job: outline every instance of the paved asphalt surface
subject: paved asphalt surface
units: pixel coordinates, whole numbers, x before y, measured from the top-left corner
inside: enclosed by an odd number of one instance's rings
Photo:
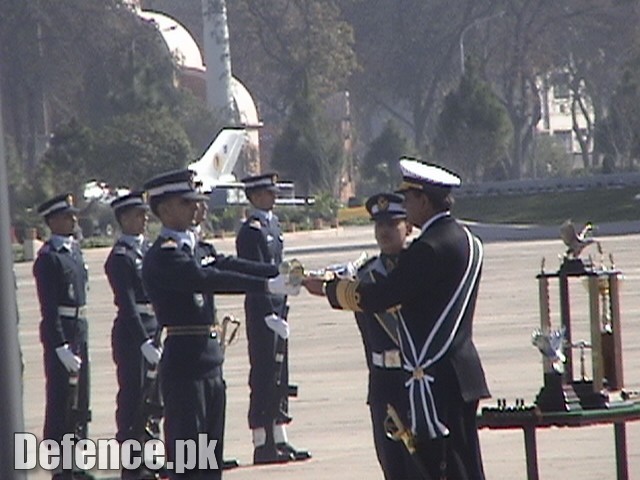
[[[237,343],[229,347],[224,369],[228,390],[226,457],[236,457],[242,466],[223,475],[230,480],[261,479],[381,479],[371,439],[366,397],[366,373],[361,341],[351,313],[329,310],[325,299],[303,293],[291,301],[290,321],[292,330],[290,346],[291,381],[299,385],[299,397],[291,401],[290,410],[295,419],[288,430],[292,444],[310,450],[314,456],[310,461],[278,466],[257,467],[251,466],[252,444],[246,420],[248,401],[248,366],[246,337],[243,331]],[[553,228],[545,234],[528,228],[524,239],[546,237],[551,239],[501,241],[506,236],[495,229],[473,227],[485,240],[485,263],[476,314],[474,333],[493,396],[482,405],[496,405],[496,398],[506,398],[511,405],[519,397],[531,404],[542,383],[541,356],[530,342],[531,331],[539,325],[537,283],[535,278],[544,256],[548,272],[557,268],[563,247]],[[90,271],[90,346],[92,366],[92,407],[94,419],[90,426],[91,438],[110,438],[114,435],[115,371],[110,348],[110,332],[115,310],[102,266],[109,249],[95,249],[85,252]],[[615,479],[615,461],[612,425],[538,431],[540,477],[590,480]],[[640,391],[640,235],[628,224],[610,233],[632,234],[601,237],[604,252],[611,252],[624,275],[621,297],[625,387]],[[40,436],[43,422],[44,386],[41,346],[38,337],[39,310],[30,263],[17,264],[21,343],[25,359],[24,409],[26,430]],[[370,226],[287,234],[288,257],[298,257],[309,269],[356,258],[361,250],[376,253]],[[480,435],[487,479],[526,479],[523,439],[521,431],[481,431]],[[588,339],[588,308],[584,286],[577,279],[572,285],[573,339]],[[630,479],[640,478],[640,421],[627,426]],[[242,319],[242,296],[218,296],[217,301],[221,313],[233,312]],[[220,252],[233,253],[233,238],[213,240]],[[552,289],[552,322],[558,322],[557,291]],[[117,478],[117,472],[94,472],[98,478]],[[33,471],[28,478],[45,479],[49,476],[43,471]],[[585,253],[597,255],[594,247]]]

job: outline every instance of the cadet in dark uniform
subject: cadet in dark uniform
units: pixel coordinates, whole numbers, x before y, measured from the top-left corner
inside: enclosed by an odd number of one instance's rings
[[[288,309],[286,296],[261,293],[248,293],[245,299],[246,326],[250,366],[249,382],[250,390],[250,401],[248,419],[254,445],[254,464],[285,462],[291,460],[304,460],[310,458],[310,454],[303,450],[297,450],[289,444],[285,426],[292,420],[288,413],[288,362],[287,343],[289,328],[286,318]],[[280,265],[283,255],[283,237],[278,218],[272,212],[278,191],[276,174],[270,173],[243,179],[246,194],[253,207],[236,238],[236,249],[239,257],[270,265]]]
[[[198,434],[204,434],[207,441],[216,441],[215,454],[218,470],[196,470],[183,473],[170,471],[170,478],[209,479],[221,478],[226,393],[222,373],[223,355],[212,325],[211,311],[205,306],[205,296],[212,293],[270,292],[281,294],[298,294],[299,288],[289,284],[276,265],[264,265],[237,259],[220,269],[217,261],[205,267],[195,257],[195,237],[191,229],[198,201],[207,198],[195,189],[192,172],[186,169],[162,174],[145,183],[151,209],[159,218],[163,226],[158,237],[143,260],[143,281],[156,313],[159,325],[166,328],[167,335],[160,367],[160,377],[165,407],[165,444],[168,460],[174,463],[176,458],[176,440],[194,440],[198,446]]]
[[[405,391],[409,404],[411,429],[417,436],[417,457],[433,479],[442,478],[483,480],[484,476],[476,424],[476,412],[479,399],[488,397],[489,393],[480,360],[472,339],[472,323],[482,264],[483,252],[481,242],[451,216],[451,188],[460,185],[459,177],[441,168],[405,158],[400,163],[404,179],[400,189],[404,194],[408,221],[422,229],[419,237],[401,254],[397,265],[386,278],[374,283],[365,284],[357,281],[335,280],[325,284],[327,297],[334,308],[379,312],[395,307],[399,319],[403,369],[407,372],[407,387]],[[309,279],[304,282],[311,293],[322,293],[323,281]]]
[[[116,439],[121,443],[128,439],[142,440],[141,436],[146,420],[142,418],[143,387],[147,366],[157,366],[161,356],[161,349],[153,342],[159,329],[152,307],[142,283],[142,264],[143,258],[150,245],[144,236],[148,217],[148,206],[144,200],[142,192],[134,192],[114,200],[111,205],[122,233],[115,243],[104,265],[106,274],[114,294],[114,302],[118,310],[112,330],[112,354],[116,367],[119,389],[116,399],[116,420],[117,428]],[[156,478],[154,472],[122,470],[122,479],[139,479]]]
[[[397,315],[393,311],[377,312],[356,312],[355,317],[362,336],[369,375],[367,404],[369,404],[373,430],[374,443],[378,460],[384,473],[385,480],[404,480],[419,477],[408,462],[402,443],[391,440],[386,434],[384,423],[387,416],[387,404],[392,404],[399,410],[408,410],[404,385],[407,376],[402,367]],[[380,255],[372,258],[358,270],[357,279],[364,284],[381,281],[388,276],[397,264],[407,237],[411,232],[411,227],[406,220],[406,211],[402,205],[403,196],[389,193],[380,193],[369,198],[366,203],[366,208],[375,224],[375,237],[380,250]]]
[[[88,283],[88,273],[80,248],[73,235],[77,225],[77,212],[71,194],[62,194],[40,205],[38,211],[51,231],[51,235],[39,251],[33,266],[41,312],[40,336],[44,351],[44,364],[46,380],[46,408],[43,438],[60,442],[64,434],[73,433],[82,438],[86,438],[89,418],[89,368],[87,350],[87,339],[86,294]],[[77,378],[77,415],[70,411],[71,397],[75,389],[69,385]],[[88,474],[73,472],[74,478],[89,478]],[[63,478],[62,470],[55,470],[53,479]]]
[[[197,262],[203,267],[211,266],[215,265],[219,269],[223,270],[228,269],[233,269],[234,257],[227,257],[221,254],[218,254],[213,244],[205,240],[205,232],[204,227],[208,220],[207,216],[209,209],[207,200],[198,200],[192,230],[196,243],[194,253]],[[224,341],[221,335],[223,326],[217,316],[217,311],[213,294],[206,294],[204,297],[204,309],[208,312],[205,314],[212,319],[212,324],[217,328],[218,341]],[[220,466],[224,469],[238,468],[239,464],[236,459],[224,459],[223,464]],[[202,182],[196,182],[196,188],[205,195],[209,195],[211,192],[203,187]]]

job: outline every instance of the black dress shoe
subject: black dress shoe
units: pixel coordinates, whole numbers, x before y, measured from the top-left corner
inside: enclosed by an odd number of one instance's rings
[[[95,478],[92,474],[82,471],[66,471],[62,472],[56,473],[52,475],[52,480],[95,480]]]
[[[294,461],[301,461],[310,459],[313,456],[306,450],[300,450],[296,449],[288,443],[278,443],[276,445],[277,449],[283,452],[287,452],[291,456]]]
[[[160,478],[159,472],[150,470],[144,467],[137,468],[139,469],[131,470],[123,469],[121,473],[121,480],[156,480]]]
[[[224,459],[222,465],[222,470],[228,470],[233,469],[239,467],[239,463],[237,459]]]
[[[73,480],[95,480],[95,476],[92,474],[85,471],[74,471],[73,474]]]
[[[272,446],[263,445],[254,449],[254,458],[253,462],[255,465],[262,464],[285,463],[294,459],[288,452],[283,452]]]

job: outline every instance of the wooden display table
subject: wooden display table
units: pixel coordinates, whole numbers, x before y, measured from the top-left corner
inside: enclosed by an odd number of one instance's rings
[[[509,410],[483,409],[477,420],[478,428],[499,429],[522,429],[524,434],[525,450],[528,480],[539,480],[537,457],[536,429],[554,427],[579,427],[603,424],[614,424],[617,480],[629,480],[628,471],[626,437],[626,422],[640,420],[640,402],[627,406],[621,406],[613,408],[584,410],[572,412],[541,412],[537,409]]]

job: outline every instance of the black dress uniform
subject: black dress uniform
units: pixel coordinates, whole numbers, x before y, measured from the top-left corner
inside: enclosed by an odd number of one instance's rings
[[[143,280],[161,327],[166,327],[167,335],[160,367],[160,377],[165,409],[165,444],[168,459],[173,462],[176,457],[175,440],[193,439],[197,442],[199,434],[205,434],[208,440],[216,440],[215,456],[219,469],[184,473],[170,472],[170,478],[209,479],[221,478],[225,407],[226,399],[225,386],[222,376],[223,355],[212,326],[211,310],[205,304],[205,296],[214,292],[225,293],[261,292],[268,288],[266,278],[276,276],[279,270],[273,265],[262,265],[237,259],[230,264],[230,270],[220,270],[215,263],[203,268],[195,255],[195,237],[192,231],[175,231],[164,227],[143,260]],[[194,189],[191,172],[186,170],[157,176],[145,184],[153,208],[154,197],[161,199],[168,195],[177,195],[196,200],[205,198]]]
[[[387,404],[391,404],[400,411],[407,411],[408,405],[404,386],[406,379],[406,374],[402,368],[400,346],[398,317],[394,311],[386,312],[356,312],[355,317],[362,338],[368,369],[368,392],[367,401],[370,410],[376,454],[383,471],[385,480],[405,480],[411,478],[418,478],[407,458],[403,444],[388,438],[384,424],[387,414]],[[369,198],[366,205],[372,220],[391,218],[406,219],[406,212],[402,206],[402,197],[392,194],[378,194]],[[399,255],[381,254],[371,259],[358,270],[357,277],[362,284],[383,281],[397,265]]]
[[[274,358],[274,332],[268,328],[264,321],[266,315],[273,313],[286,319],[286,297],[282,296],[259,293],[247,295],[244,301],[249,355],[251,369],[249,378],[250,394],[250,402],[248,418],[250,428],[272,428],[274,421],[286,422],[287,390],[275,392],[274,373],[276,366]],[[273,265],[278,265],[282,262],[283,244],[283,237],[277,217],[271,212],[256,210],[250,214],[237,235],[236,244],[238,257]],[[288,362],[286,356],[282,364],[282,384],[288,386]]]
[[[78,244],[72,236],[51,235],[39,251],[33,267],[42,318],[40,325],[40,338],[43,345],[46,382],[46,407],[43,439],[51,439],[59,442],[65,433],[73,433],[86,439],[89,416],[89,368],[87,348],[87,339],[88,327],[86,313],[86,294],[88,286],[88,271]],[[79,416],[75,433],[69,421],[70,406],[70,375],[55,350],[66,344],[73,354],[80,358],[82,363],[78,373],[77,393],[78,397],[77,410]],[[56,214],[68,212],[76,213],[71,196],[67,194],[50,199],[39,207],[38,212],[45,218]]]
[[[484,478],[475,417],[479,399],[488,397],[489,393],[480,360],[472,339],[472,322],[482,263],[482,247],[478,239],[456,221],[447,210],[433,216],[423,225],[421,234],[400,256],[397,267],[384,280],[369,284],[339,280],[327,284],[327,297],[334,308],[381,312],[396,306],[399,319],[404,369],[407,373],[407,393],[409,402],[411,429],[417,434],[418,448],[417,454],[433,478],[446,478],[460,480]],[[402,160],[401,165],[404,177],[403,188],[426,189],[436,184],[438,188],[450,189],[459,179],[446,171],[411,160]]]
[[[116,439],[120,442],[130,439],[140,439],[136,428],[144,423],[144,419],[138,417],[144,413],[141,411],[144,379],[148,367],[140,348],[143,343],[157,336],[158,326],[153,309],[142,282],[142,265],[144,256],[150,245],[143,235],[121,235],[115,243],[104,265],[105,271],[114,295],[114,302],[117,308],[117,315],[114,321],[111,340],[112,346],[112,354],[116,367],[119,389],[116,399],[116,420],[117,428]],[[144,201],[141,193],[135,192],[112,201],[112,207],[116,213],[131,208],[148,208]]]
[[[250,366],[249,382],[250,390],[250,400],[248,416],[249,427],[254,433],[254,463],[266,463],[284,461],[289,459],[300,460],[310,458],[309,453],[303,450],[296,450],[287,442],[285,426],[291,421],[288,411],[289,380],[288,363],[288,340],[280,336],[268,327],[264,318],[272,313],[286,321],[288,309],[286,296],[264,293],[246,294],[245,301],[246,326]],[[270,210],[266,211],[255,208],[250,214],[241,227],[236,238],[236,249],[239,257],[269,265],[279,265],[283,258],[283,235],[277,216]],[[277,174],[269,173],[261,175],[248,177],[242,180],[248,195],[261,189],[267,189],[277,193]],[[264,429],[264,444],[256,443],[256,432]]]

